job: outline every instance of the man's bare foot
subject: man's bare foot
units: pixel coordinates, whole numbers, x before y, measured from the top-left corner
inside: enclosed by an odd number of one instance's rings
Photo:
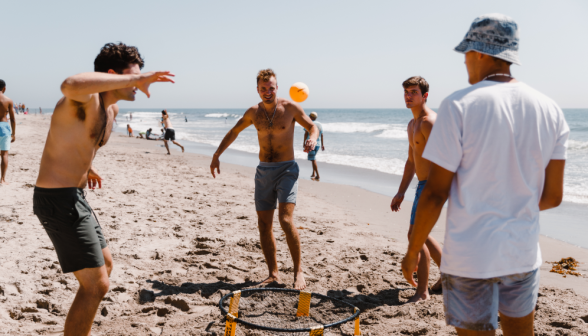
[[[417,292],[413,297],[409,299],[406,303],[412,303],[427,300],[430,298],[428,291],[427,289],[424,293],[419,293]]]
[[[10,183],[4,180],[2,181],[0,181],[0,184],[3,185],[9,185]]]
[[[168,152],[167,155],[171,155],[172,154]]]
[[[442,289],[442,282],[440,277],[439,280],[431,287],[431,291],[441,291]]]
[[[271,276],[256,285],[263,287],[280,288],[284,288],[287,286],[281,282],[280,283],[280,278]]]
[[[293,285],[295,290],[303,290],[306,288],[306,284],[304,276],[305,275],[301,272],[300,272],[296,274],[294,278],[294,283]]]

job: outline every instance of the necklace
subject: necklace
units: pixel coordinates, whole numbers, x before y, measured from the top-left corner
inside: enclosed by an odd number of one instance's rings
[[[509,74],[505,74],[497,73],[496,74],[492,74],[485,77],[483,80],[485,80],[492,77],[501,76],[509,77],[510,78],[515,78]]]
[[[277,108],[278,101],[276,98],[276,103],[272,117],[272,119],[270,120],[265,108],[266,107],[262,104],[264,112],[264,114],[269,123],[269,127],[272,128],[273,124],[273,120],[274,120]]]

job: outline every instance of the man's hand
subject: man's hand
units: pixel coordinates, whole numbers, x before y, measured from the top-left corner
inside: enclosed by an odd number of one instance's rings
[[[403,201],[404,197],[404,193],[397,193],[392,200],[391,205],[391,209],[393,212],[397,212],[401,209],[400,206]]]
[[[11,138],[11,143],[15,142],[15,135],[12,135]]]
[[[144,93],[150,98],[149,86],[155,82],[168,82],[175,83],[170,77],[176,76],[169,71],[153,71],[151,72],[143,73],[137,81],[136,87]]]
[[[415,287],[417,287],[417,285],[415,281],[414,282],[413,273],[414,273],[417,266],[418,260],[418,253],[415,255],[413,255],[408,252],[405,256],[402,261],[402,271],[404,276],[408,283]]]
[[[101,183],[102,179],[94,169],[95,168],[90,168],[90,169],[88,173],[88,188],[94,190],[97,185],[100,190],[101,188]]]
[[[311,140],[313,139],[309,139],[305,141],[304,150],[304,152],[308,153],[309,152],[313,150],[316,146],[316,141]]]
[[[217,155],[215,154],[212,159],[211,165],[210,166],[211,174],[212,174],[215,179],[216,177],[215,172],[215,168],[217,171],[219,175],[220,173],[220,161]]]
[[[322,147],[322,151],[325,151],[325,147],[323,145]]]

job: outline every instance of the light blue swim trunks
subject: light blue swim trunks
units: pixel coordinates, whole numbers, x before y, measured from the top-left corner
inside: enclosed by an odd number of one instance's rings
[[[519,318],[529,315],[535,308],[538,299],[539,279],[539,268],[529,272],[484,279],[466,278],[443,273],[441,274],[445,315],[447,324],[463,329],[483,331],[490,331],[498,328],[498,312],[513,318]]]
[[[11,138],[12,132],[10,126],[8,122],[0,122],[0,151],[9,151],[12,138],[12,136]]]

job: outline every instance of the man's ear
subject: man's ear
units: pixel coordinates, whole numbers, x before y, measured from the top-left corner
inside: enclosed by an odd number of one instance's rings
[[[107,73],[110,74],[117,74],[113,69],[109,69]]]
[[[425,100],[428,98],[428,92],[424,94],[423,97]]]

